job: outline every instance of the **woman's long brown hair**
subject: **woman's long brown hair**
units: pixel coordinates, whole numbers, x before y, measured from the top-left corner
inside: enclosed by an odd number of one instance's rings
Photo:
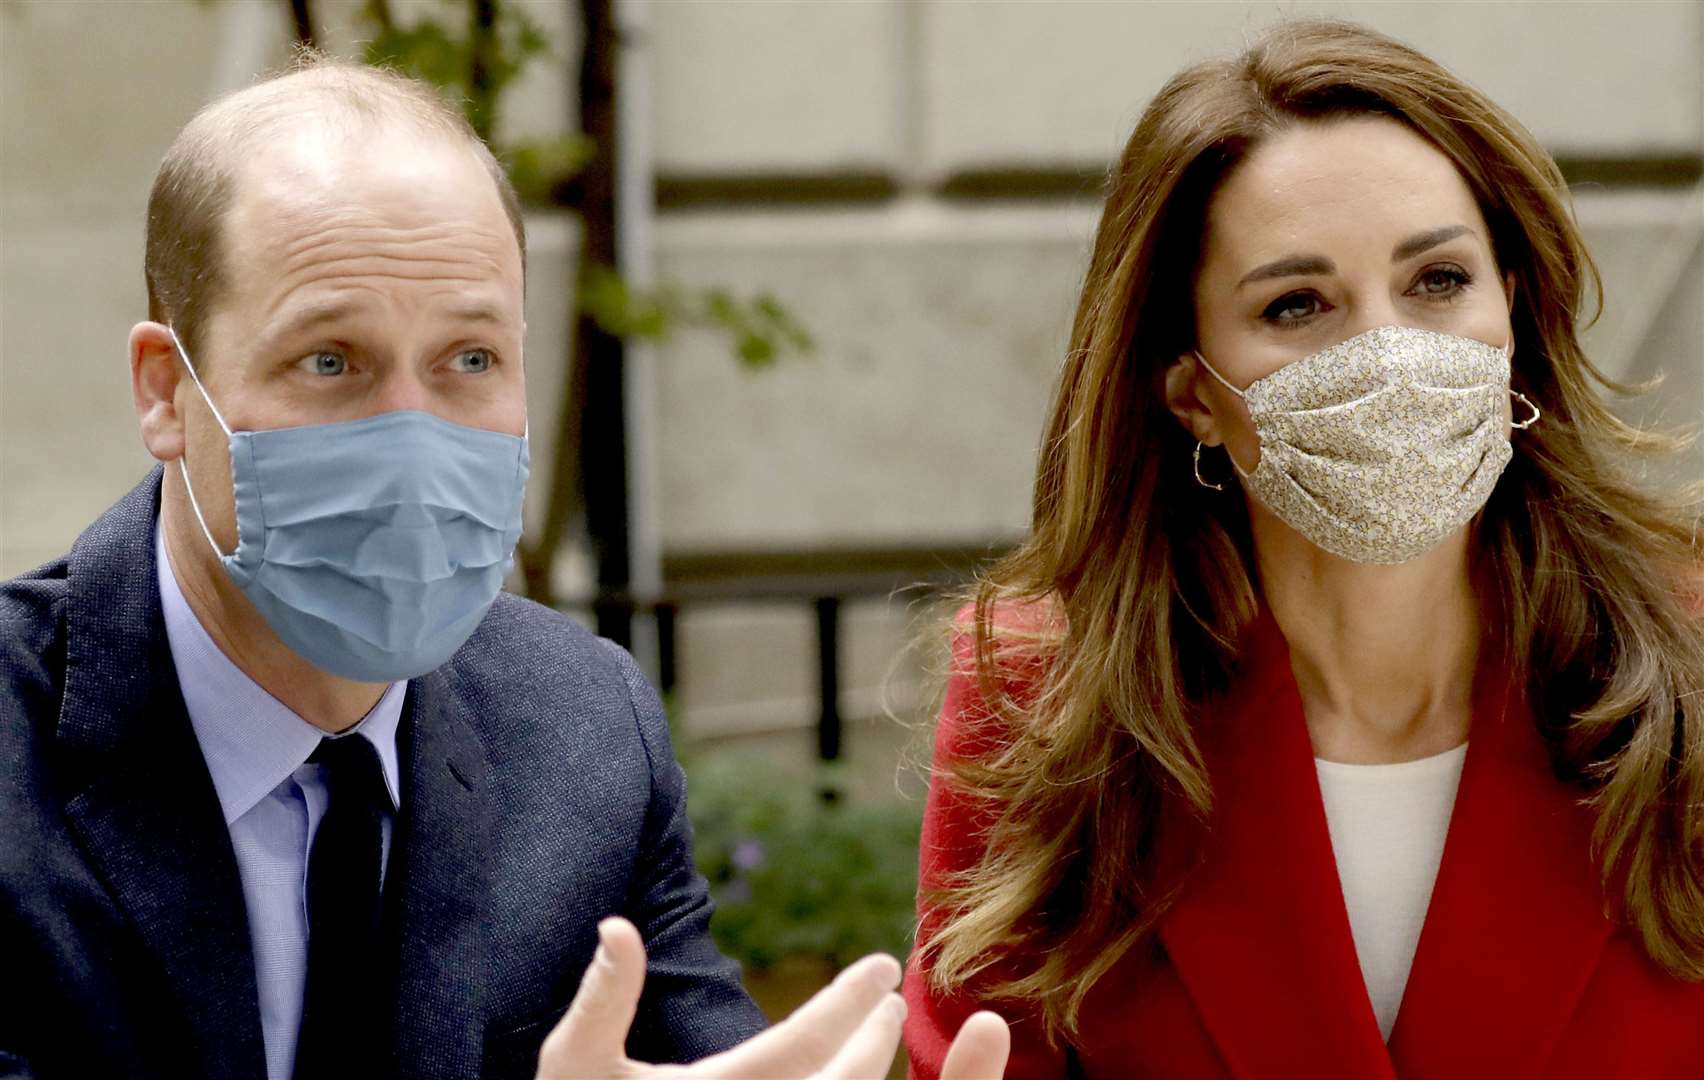
[[[1346,115],[1382,114],[1411,127],[1453,161],[1482,208],[1501,270],[1514,276],[1515,386],[1543,410],[1474,526],[1475,551],[1511,669],[1523,683],[1558,770],[1596,807],[1598,854],[1608,889],[1651,957],[1678,978],[1704,978],[1704,632],[1693,575],[1704,559],[1698,502],[1658,499],[1631,480],[1630,460],[1674,451],[1677,440],[1633,429],[1609,412],[1602,393],[1629,394],[1584,355],[1576,331],[1602,294],[1555,162],[1513,117],[1423,55],[1362,27],[1325,20],[1280,23],[1234,61],[1199,64],[1172,78],[1143,114],[1112,176],[1038,468],[1029,538],[985,577],[975,593],[972,664],[988,714],[981,752],[940,763],[945,783],[989,809],[984,853],[973,869],[936,884],[921,953],[936,991],[1024,1001],[1041,1012],[1051,1039],[1070,1038],[1088,989],[1152,931],[1173,890],[1151,867],[1163,793],[1208,816],[1213,791],[1192,731],[1202,700],[1232,676],[1236,635],[1259,609],[1246,514],[1239,499],[1213,498],[1193,480],[1190,439],[1163,403],[1163,369],[1194,345],[1193,284],[1211,195],[1230,170],[1277,130]]]

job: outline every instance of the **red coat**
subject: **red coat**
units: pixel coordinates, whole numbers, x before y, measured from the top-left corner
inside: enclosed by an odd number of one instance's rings
[[[1161,838],[1162,848],[1193,850],[1201,860],[1159,928],[1157,948],[1134,950],[1091,990],[1083,1009],[1079,1040],[1067,1050],[1049,1050],[1036,1022],[994,1005],[1015,1022],[1008,1078],[1103,1077],[1469,1080],[1704,1079],[1704,984],[1674,980],[1646,958],[1635,936],[1611,923],[1590,851],[1591,816],[1553,775],[1530,715],[1505,678],[1483,680],[1443,858],[1397,1021],[1387,1048],[1366,993],[1337,876],[1310,742],[1284,642],[1268,617],[1251,630],[1244,675],[1200,728],[1217,802],[1209,831],[1187,825]],[[952,1035],[978,1001],[931,994],[915,968],[906,975],[906,1040],[914,1077],[936,1077]],[[921,870],[925,886],[976,857],[970,806],[936,780],[931,786],[922,839]],[[972,677],[958,676],[949,689],[936,742],[937,760],[973,751],[985,716]]]

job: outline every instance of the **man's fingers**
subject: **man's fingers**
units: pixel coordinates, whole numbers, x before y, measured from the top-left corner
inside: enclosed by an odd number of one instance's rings
[[[816,1080],[879,1080],[886,1076],[894,1060],[906,1012],[905,1002],[898,995],[889,993],[867,1016],[830,1062],[816,1074]]]
[[[1010,1033],[1006,1022],[994,1012],[980,1011],[966,1019],[955,1038],[943,1065],[939,1080],[999,1080],[1003,1075],[1010,1052]]]
[[[626,1067],[625,1040],[634,1018],[645,977],[646,961],[642,938],[628,920],[611,917],[598,925],[600,944],[566,1015],[549,1034],[541,1048],[538,1080],[613,1076]]]
[[[899,983],[900,966],[892,957],[876,954],[856,962],[781,1023],[736,1048],[698,1065],[714,1065],[703,1074],[709,1076],[770,1077],[806,1077],[825,1067],[870,1014]]]

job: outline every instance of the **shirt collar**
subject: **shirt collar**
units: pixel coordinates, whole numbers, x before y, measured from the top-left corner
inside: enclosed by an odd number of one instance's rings
[[[227,827],[245,814],[303,764],[326,735],[269,694],[225,655],[211,639],[182,593],[170,563],[158,521],[155,530],[157,578],[168,639],[182,695],[221,805]],[[379,757],[393,810],[400,806],[397,734],[407,683],[393,682],[366,716],[343,736],[359,733],[373,744]]]

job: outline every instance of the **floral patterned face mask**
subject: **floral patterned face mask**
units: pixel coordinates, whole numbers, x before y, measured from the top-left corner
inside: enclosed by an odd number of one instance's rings
[[[1512,455],[1504,409],[1510,390],[1512,344],[1502,349],[1471,339],[1410,327],[1379,327],[1283,367],[1242,389],[1234,387],[1197,352],[1195,357],[1227,388],[1244,398],[1261,444],[1260,460],[1251,474],[1232,462],[1251,495],[1306,538],[1328,552],[1358,563],[1396,564],[1418,557],[1464,525],[1482,508]],[[1523,396],[1515,393],[1533,414],[1514,426],[1525,429],[1538,419],[1538,410]]]

